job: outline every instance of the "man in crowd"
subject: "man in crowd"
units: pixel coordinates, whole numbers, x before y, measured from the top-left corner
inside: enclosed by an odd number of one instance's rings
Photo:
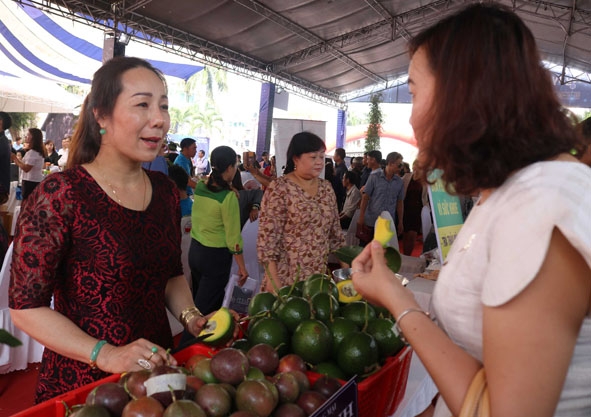
[[[187,195],[193,195],[193,191],[196,185],[196,183],[193,178],[195,175],[194,166],[193,168],[192,158],[196,155],[197,147],[195,139],[189,138],[185,138],[181,140],[180,145],[181,150],[179,154],[175,159],[174,164],[182,167],[189,176],[189,179],[187,187]]]
[[[375,169],[369,177],[363,191],[360,207],[360,216],[358,222],[358,228],[366,228],[372,237],[376,220],[382,211],[388,211],[393,219],[397,219],[397,234],[400,235],[403,231],[403,216],[404,204],[403,199],[404,185],[401,177],[398,175],[402,165],[402,155],[396,152],[387,154],[385,170]],[[371,151],[369,157],[370,166],[379,166],[379,162],[381,158],[377,159],[375,153],[372,157]],[[370,241],[360,241],[361,246],[365,246]]]
[[[12,148],[15,152],[22,149],[23,147],[22,142],[21,144],[22,138],[19,136],[17,136],[14,141]]]
[[[195,162],[195,167],[196,173],[198,177],[209,175],[210,171],[211,171],[210,164],[206,156],[205,155],[205,151],[202,149],[198,151],[198,156]]]
[[[360,179],[360,187],[363,187],[367,181],[372,170],[369,166],[369,152],[364,152],[362,163],[363,163],[363,167]],[[380,160],[381,158],[381,152],[380,154]]]
[[[65,169],[68,160],[69,152],[69,146],[71,142],[71,136],[67,135],[62,140],[62,146],[60,150],[58,152],[59,157],[58,161],[58,165],[62,170]]]
[[[341,148],[336,148],[333,157],[335,164],[335,173],[333,179],[333,188],[335,192],[339,212],[342,210],[345,198],[346,192],[342,182],[344,174],[348,171],[345,161],[346,153],[345,149]]]
[[[357,175],[357,181],[356,185],[359,190],[360,187],[361,177],[363,173],[364,168],[363,157],[359,156],[352,158],[351,163],[351,170],[355,172]]]
[[[346,196],[342,210],[339,215],[340,223],[342,229],[348,229],[352,220],[353,216],[358,208],[361,200],[361,193],[355,184],[358,180],[358,176],[356,172],[351,170],[345,172],[342,182],[344,187],[346,190]]]

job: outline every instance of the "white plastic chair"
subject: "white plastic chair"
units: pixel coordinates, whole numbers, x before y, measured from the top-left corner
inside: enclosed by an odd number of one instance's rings
[[[22,342],[21,346],[11,348],[11,347],[0,343],[0,374],[6,373],[17,370],[26,369],[29,363],[35,363],[41,361],[44,346],[13,325],[8,305],[8,295],[13,248],[13,244],[11,243],[6,253],[0,273],[0,320],[2,328],[10,333]]]

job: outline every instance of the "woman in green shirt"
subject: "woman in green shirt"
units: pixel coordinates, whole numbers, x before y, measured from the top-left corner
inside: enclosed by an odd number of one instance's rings
[[[225,146],[221,146],[214,149],[210,159],[212,170],[207,182],[200,181],[195,188],[192,216],[191,244],[189,252],[189,265],[191,270],[193,289],[193,295],[196,306],[205,314],[219,309],[222,305],[226,286],[229,279],[233,256],[238,266],[239,284],[243,284],[248,276],[242,253],[243,249],[243,243],[241,235],[239,200],[230,185],[237,169],[236,154],[232,148]]]

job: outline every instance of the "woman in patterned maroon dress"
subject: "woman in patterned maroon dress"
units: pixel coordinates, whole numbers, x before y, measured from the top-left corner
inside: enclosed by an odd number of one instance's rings
[[[36,394],[37,403],[115,373],[146,369],[165,363],[167,358],[166,349],[172,347],[173,341],[165,307],[182,320],[192,334],[198,334],[206,320],[196,311],[182,268],[179,194],[163,173],[142,170],[141,163],[155,159],[170,124],[166,83],[161,74],[145,61],[135,58],[114,58],[96,72],[90,94],[86,99],[71,147],[67,171],[48,176],[23,204],[15,237],[10,290],[10,305],[13,322],[45,346]],[[53,296],[55,309],[49,308]]]

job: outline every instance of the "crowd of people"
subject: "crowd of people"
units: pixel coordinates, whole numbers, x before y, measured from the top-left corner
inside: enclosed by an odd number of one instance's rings
[[[113,373],[152,368],[165,362],[174,343],[165,310],[171,311],[185,327],[184,341],[198,334],[211,314],[221,307],[233,262],[238,265],[239,286],[249,275],[243,255],[242,228],[247,221],[258,221],[257,255],[266,272],[260,289],[271,292],[312,274],[326,271],[330,253],[345,245],[345,232],[354,226],[364,251],[352,262],[354,287],[368,300],[389,309],[406,341],[411,344],[442,393],[435,412],[437,416],[458,415],[474,374],[485,368],[494,415],[579,416],[591,413],[591,221],[586,210],[591,202],[589,119],[575,128],[563,111],[538,54],[532,34],[514,13],[498,5],[471,5],[417,35],[410,42],[409,88],[413,99],[411,122],[420,150],[411,170],[400,153],[372,150],[348,160],[345,149],[338,147],[328,159],[324,139],[307,131],[295,134],[288,145],[285,168],[277,169],[275,157],[266,152],[256,159],[221,145],[206,153],[191,137],[182,139],[178,149],[165,141],[170,122],[166,81],[160,72],[143,59],[120,57],[108,61],[96,72],[71,141],[63,139],[61,156],[37,128],[27,130],[24,157],[11,156],[3,134],[11,122],[0,112],[0,163],[8,156],[23,172],[23,203],[15,234],[10,289],[10,305],[13,322],[45,346],[35,401],[42,401]],[[411,254],[419,234],[429,174],[438,168],[453,193],[479,197],[448,256],[433,297],[438,323],[434,323],[386,266],[382,246],[373,240],[374,224],[382,211],[390,212],[406,255]],[[183,274],[180,220],[191,215],[190,286]],[[62,166],[64,170],[42,177],[44,163]],[[5,198],[7,184],[0,174],[0,199]]]

